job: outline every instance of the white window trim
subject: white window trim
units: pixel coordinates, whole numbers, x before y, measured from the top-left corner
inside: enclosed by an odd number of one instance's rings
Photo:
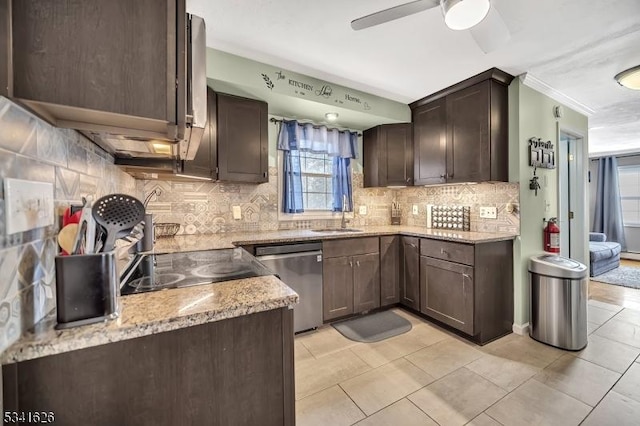
[[[302,213],[283,213],[282,208],[283,180],[283,161],[284,155],[282,151],[278,149],[277,154],[277,168],[278,172],[277,174],[278,178],[277,183],[278,207],[278,221],[296,221],[319,220],[324,220],[341,219],[342,215],[342,212],[324,211],[306,211]],[[354,216],[354,212],[345,212],[345,217],[352,219]],[[353,167],[351,172],[353,176]]]

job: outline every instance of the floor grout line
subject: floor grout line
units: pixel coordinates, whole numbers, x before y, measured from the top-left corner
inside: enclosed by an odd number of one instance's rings
[[[296,401],[297,402],[331,388],[337,385],[338,387],[358,409],[362,414],[365,417],[354,424],[358,423],[376,414],[405,399],[430,419],[437,423],[433,418],[410,399],[410,396],[440,381],[445,379],[462,368],[466,368],[473,373],[505,392],[505,395],[500,398],[480,413],[474,417],[474,419],[480,415],[484,414],[496,422],[501,424],[498,420],[489,415],[487,411],[529,382],[534,380],[538,383],[548,387],[590,408],[589,412],[586,415],[579,423],[583,423],[612,391],[614,388],[635,363],[636,361],[640,360],[640,352],[626,368],[623,373],[611,369],[591,360],[581,358],[576,354],[565,351],[560,351],[558,356],[541,368],[536,368],[537,372],[510,391],[495,383],[488,377],[467,368],[471,364],[484,357],[489,356],[499,356],[483,351],[484,347],[473,345],[468,345],[481,353],[479,357],[465,363],[454,370],[439,378],[435,378],[428,372],[407,358],[416,353],[448,340],[458,340],[447,334],[445,338],[432,343],[428,345],[419,344],[420,348],[397,357],[393,359],[385,359],[384,363],[374,367],[367,362],[364,357],[358,354],[353,348],[359,345],[350,346],[336,351],[327,353],[321,357],[317,357],[304,342],[301,342],[303,347],[309,352],[313,360],[318,360],[326,356],[330,356],[347,350],[359,360],[366,365],[367,369],[361,373],[314,392]],[[386,366],[401,359],[407,362],[414,367],[434,378],[432,382],[388,404],[368,416],[364,411],[344,388],[343,384],[348,381]],[[615,382],[612,384],[594,406],[592,406],[558,389],[552,387],[536,379],[535,376],[546,369],[562,357],[568,354],[579,359],[585,361],[619,375]],[[615,317],[628,308],[623,308],[617,312],[600,325],[589,334],[589,337],[610,321],[614,319],[617,321],[623,321]],[[619,343],[636,350],[640,350],[639,348],[609,338],[605,336],[597,335],[599,338],[603,338],[613,342]],[[412,324],[413,327],[424,324],[432,326],[429,322],[425,321],[418,324]],[[508,341],[496,346],[500,347],[511,342]],[[434,327],[438,331],[442,330]],[[605,303],[614,304],[607,302],[602,302]]]

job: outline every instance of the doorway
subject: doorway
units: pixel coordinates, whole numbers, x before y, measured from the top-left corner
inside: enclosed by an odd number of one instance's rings
[[[589,262],[585,257],[585,251],[588,239],[585,232],[586,228],[588,210],[586,209],[587,183],[583,173],[586,166],[583,156],[584,152],[583,139],[580,135],[561,129],[559,137],[558,156],[558,219],[560,230],[560,255],[574,259],[584,263]]]

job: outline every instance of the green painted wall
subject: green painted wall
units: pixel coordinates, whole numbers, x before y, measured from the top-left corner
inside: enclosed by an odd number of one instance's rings
[[[570,130],[584,136],[583,160],[579,164],[588,165],[588,152],[587,145],[588,121],[587,117],[564,106],[564,116],[557,120],[553,114],[554,107],[560,104],[556,101],[522,84],[520,79],[516,77],[509,88],[509,120],[510,156],[509,181],[520,182],[520,216],[521,233],[514,243],[514,324],[519,325],[527,324],[529,320],[529,291],[528,260],[531,256],[543,253],[543,219],[558,216],[558,169],[538,169],[537,174],[542,187],[537,196],[529,188],[529,181],[533,175],[533,168],[529,166],[528,141],[532,136],[552,141],[556,150],[556,160],[560,129]],[[588,231],[585,227],[583,237],[585,250],[573,257],[584,262],[588,257]],[[583,217],[588,224],[588,213],[587,196],[583,207],[575,212],[577,218]],[[578,184],[583,185],[587,194],[587,167],[581,167],[579,174],[582,180]]]
[[[403,122],[411,122],[410,108],[405,104],[297,73],[291,71],[213,49],[207,47],[207,76],[209,85],[218,91],[265,101],[269,104],[269,113],[274,115],[308,119],[318,123],[325,121],[324,113],[335,112],[339,113],[339,118],[335,125],[361,130],[380,124]]]

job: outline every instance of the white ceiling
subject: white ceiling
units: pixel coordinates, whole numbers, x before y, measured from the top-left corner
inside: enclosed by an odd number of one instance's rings
[[[187,0],[188,10],[205,18],[207,25],[207,46],[402,102],[411,102],[494,66],[516,75],[527,72],[596,112],[589,119],[590,152],[640,151],[640,92],[619,87],[613,78],[618,72],[640,64],[640,0],[492,0],[513,34],[510,43],[486,55],[479,49],[467,31],[455,32],[445,26],[440,9],[436,8],[378,26],[356,32],[350,28],[350,21],[373,12],[407,2],[403,0]]]

